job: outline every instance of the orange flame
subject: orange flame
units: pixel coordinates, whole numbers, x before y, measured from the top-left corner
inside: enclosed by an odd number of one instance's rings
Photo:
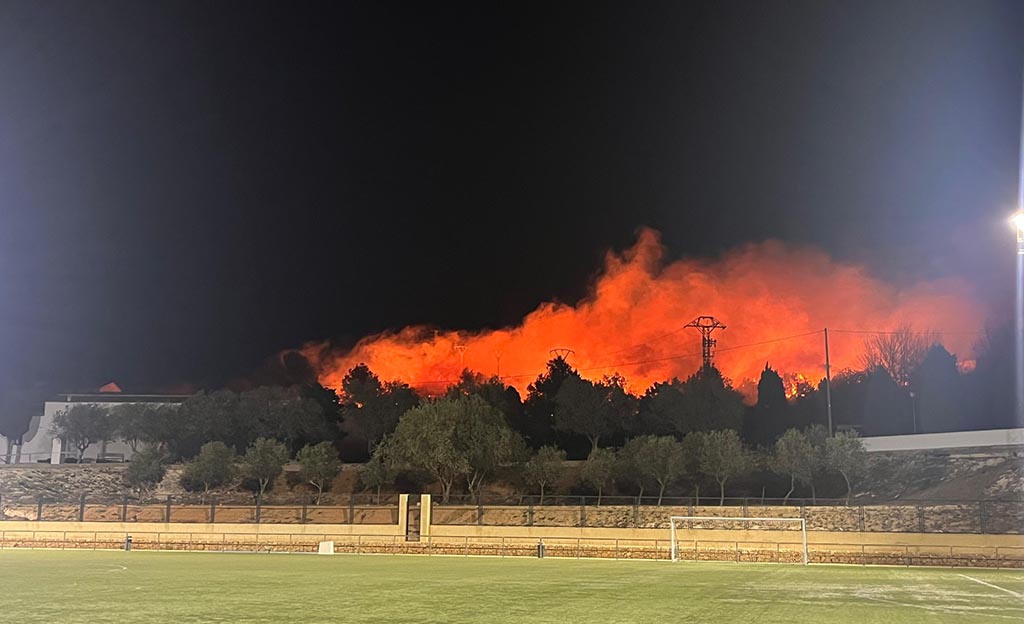
[[[833,371],[858,367],[866,335],[837,330],[888,330],[908,322],[920,330],[956,332],[943,336],[943,343],[954,353],[968,355],[985,316],[964,281],[952,278],[916,283],[902,289],[868,274],[862,267],[836,262],[820,250],[773,241],[745,245],[717,259],[687,259],[666,263],[658,232],[644,228],[634,246],[619,254],[610,251],[590,295],[575,305],[544,302],[516,327],[483,331],[437,331],[419,325],[363,338],[351,350],[339,351],[323,343],[310,343],[301,349],[325,385],[338,388],[345,373],[356,364],[365,363],[383,379],[400,379],[428,392],[438,392],[459,376],[462,366],[489,375],[499,373],[504,381],[522,391],[543,371],[553,348],[571,348],[570,363],[591,379],[618,372],[627,378],[631,391],[640,392],[654,382],[676,377],[685,378],[700,367],[700,334],[682,326],[700,314],[712,314],[728,326],[714,335],[718,342],[714,363],[748,395],[766,362],[788,377],[787,393],[798,393],[801,381],[816,384],[824,375],[823,327],[829,327]]]

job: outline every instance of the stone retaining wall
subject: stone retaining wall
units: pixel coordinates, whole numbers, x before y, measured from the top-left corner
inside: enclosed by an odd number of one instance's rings
[[[506,526],[634,528],[668,528],[670,516],[685,516],[805,518],[809,531],[856,532],[971,533],[978,534],[1021,534],[1024,530],[1024,502],[985,502],[981,503],[827,506],[729,506],[627,506],[615,505],[593,506],[456,506],[434,505],[432,512],[433,523],[440,525],[463,525]]]

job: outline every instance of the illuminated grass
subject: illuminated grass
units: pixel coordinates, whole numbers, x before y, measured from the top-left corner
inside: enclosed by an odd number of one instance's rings
[[[0,620],[28,624],[60,622],[239,622],[487,622],[491,623],[570,622],[597,624],[608,622],[767,622],[804,623],[1001,622],[1024,621],[1024,571],[965,570],[869,567],[773,565],[394,556],[331,556],[131,552],[16,551],[0,550]]]

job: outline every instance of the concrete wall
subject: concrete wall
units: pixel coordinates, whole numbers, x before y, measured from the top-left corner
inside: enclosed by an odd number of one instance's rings
[[[544,541],[548,556],[637,559],[668,559],[670,555],[669,530],[530,527],[433,527],[416,542],[406,542],[404,526],[338,525],[261,525],[59,522],[5,522],[0,525],[0,548],[120,549],[130,534],[135,549],[156,550],[316,552],[319,541],[335,541],[335,552],[446,555],[535,556],[537,543]],[[1024,567],[1024,538],[1015,536],[853,533],[808,532],[810,562],[837,563],[1005,567]],[[799,563],[802,559],[800,531],[759,531],[679,530],[678,543],[680,558],[695,560],[751,561]]]
[[[862,438],[867,451],[874,452],[953,449],[958,448],[1020,446],[1024,445],[1024,429],[1008,429],[939,433],[868,437]]]

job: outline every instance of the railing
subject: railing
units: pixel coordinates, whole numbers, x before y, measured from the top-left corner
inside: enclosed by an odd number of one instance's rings
[[[97,453],[95,457],[84,457],[79,461],[77,451],[60,451],[60,464],[89,464],[126,463],[126,457],[124,453]],[[26,466],[52,463],[52,451],[24,453],[5,453],[0,456],[0,464]]]
[[[856,497],[847,498],[767,497],[727,497],[720,499],[719,494],[694,496],[666,496],[662,497],[647,495],[642,497],[613,495],[598,496],[594,495],[546,495],[542,498],[536,494],[493,495],[487,494],[481,496],[471,495],[452,495],[447,502],[442,502],[441,496],[433,496],[434,505],[457,506],[474,505],[525,506],[529,505],[540,506],[617,506],[630,505],[676,507],[684,506],[761,507],[787,506],[792,507],[843,507],[869,505],[897,504],[976,504],[980,502],[1024,504],[1024,497],[997,499],[916,499],[910,498],[897,500]]]
[[[107,522],[214,523],[326,524],[399,524],[399,508],[397,504],[374,504],[372,499],[353,496],[341,501],[335,500],[318,506],[308,502],[286,503],[264,503],[244,504],[213,499],[208,502],[201,502],[169,496],[158,499],[140,499],[128,497],[117,500],[106,498],[93,499],[86,495],[70,500],[38,499],[34,502],[18,501],[6,501],[0,494],[0,520]]]

